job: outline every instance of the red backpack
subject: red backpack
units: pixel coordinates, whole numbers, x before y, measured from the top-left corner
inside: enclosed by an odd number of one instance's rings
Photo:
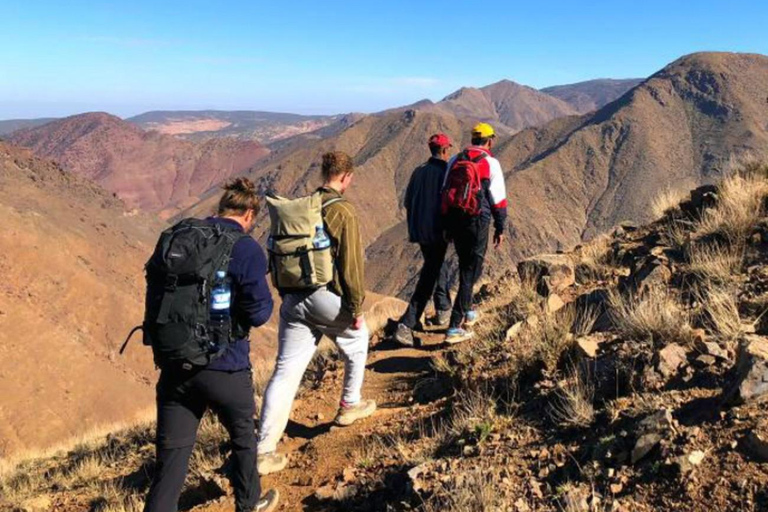
[[[444,216],[451,210],[459,210],[471,216],[479,216],[481,209],[479,195],[481,188],[480,170],[478,164],[487,156],[483,153],[471,159],[466,151],[458,156],[449,170],[442,196],[441,210]]]

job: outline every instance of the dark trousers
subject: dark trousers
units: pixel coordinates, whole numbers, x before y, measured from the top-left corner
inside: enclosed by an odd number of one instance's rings
[[[232,478],[237,512],[249,512],[253,510],[261,494],[260,481],[256,466],[257,448],[254,417],[255,411],[254,389],[250,370],[231,372],[208,370],[187,371],[163,369],[157,387],[157,406],[158,414],[155,475],[145,505],[145,512],[173,512],[177,510],[178,502],[187,471],[201,418],[209,407],[215,412],[230,435],[232,447],[233,474]]]
[[[489,233],[489,222],[479,218],[468,218],[459,221],[452,225],[449,234],[454,243],[459,262],[459,288],[452,311],[450,323],[451,328],[460,327],[464,320],[465,314],[472,309],[473,287],[482,274],[483,264],[487,248]]]
[[[452,308],[448,287],[448,266],[444,264],[448,244],[444,240],[431,244],[419,244],[424,260],[417,284],[406,311],[399,322],[411,329],[415,328],[425,309],[430,297],[433,297],[435,309],[439,311],[446,311]]]

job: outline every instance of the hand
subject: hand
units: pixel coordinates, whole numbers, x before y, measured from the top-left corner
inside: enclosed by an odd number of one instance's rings
[[[499,232],[495,232],[493,238],[493,244],[495,249],[498,249],[503,242],[504,238],[504,234]]]
[[[358,330],[362,329],[365,324],[365,320],[363,315],[362,314],[359,316],[354,318],[354,321],[352,326],[354,330]]]

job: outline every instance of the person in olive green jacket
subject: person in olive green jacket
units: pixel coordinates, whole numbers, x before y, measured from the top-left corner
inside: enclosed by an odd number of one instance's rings
[[[275,370],[265,392],[259,429],[258,468],[260,475],[266,475],[284,469],[288,461],[287,456],[276,451],[278,443],[287,425],[293,402],[303,375],[314,354],[321,337],[325,335],[335,342],[345,360],[345,374],[341,401],[335,423],[343,427],[375,413],[376,403],[372,400],[363,400],[361,395],[368,349],[369,335],[362,308],[365,297],[364,280],[364,253],[355,209],[347,200],[337,200],[323,208],[324,225],[330,239],[335,268],[335,277],[333,282],[318,289],[284,293],[281,307],[278,339],[279,345]],[[341,151],[323,154],[322,169],[324,184],[320,189],[324,204],[333,199],[341,198],[352,182],[354,170],[350,157]]]

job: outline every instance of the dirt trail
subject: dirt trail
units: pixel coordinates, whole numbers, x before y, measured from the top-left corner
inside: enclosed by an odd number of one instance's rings
[[[278,488],[281,495],[280,511],[328,510],[327,505],[320,503],[314,496],[315,491],[326,484],[335,481],[345,470],[356,466],[355,454],[361,450],[363,441],[386,423],[414,407],[414,387],[431,373],[431,357],[442,349],[443,331],[432,331],[421,335],[422,343],[421,348],[402,348],[390,341],[373,336],[368,360],[363,396],[377,400],[378,409],[372,417],[345,428],[332,426],[341,393],[343,374],[343,364],[338,364],[336,370],[327,373],[317,389],[305,390],[296,401],[286,433],[278,451],[289,454],[290,460],[287,470],[261,478],[263,489]],[[195,512],[222,512],[232,510],[232,498],[228,497],[194,508]]]

